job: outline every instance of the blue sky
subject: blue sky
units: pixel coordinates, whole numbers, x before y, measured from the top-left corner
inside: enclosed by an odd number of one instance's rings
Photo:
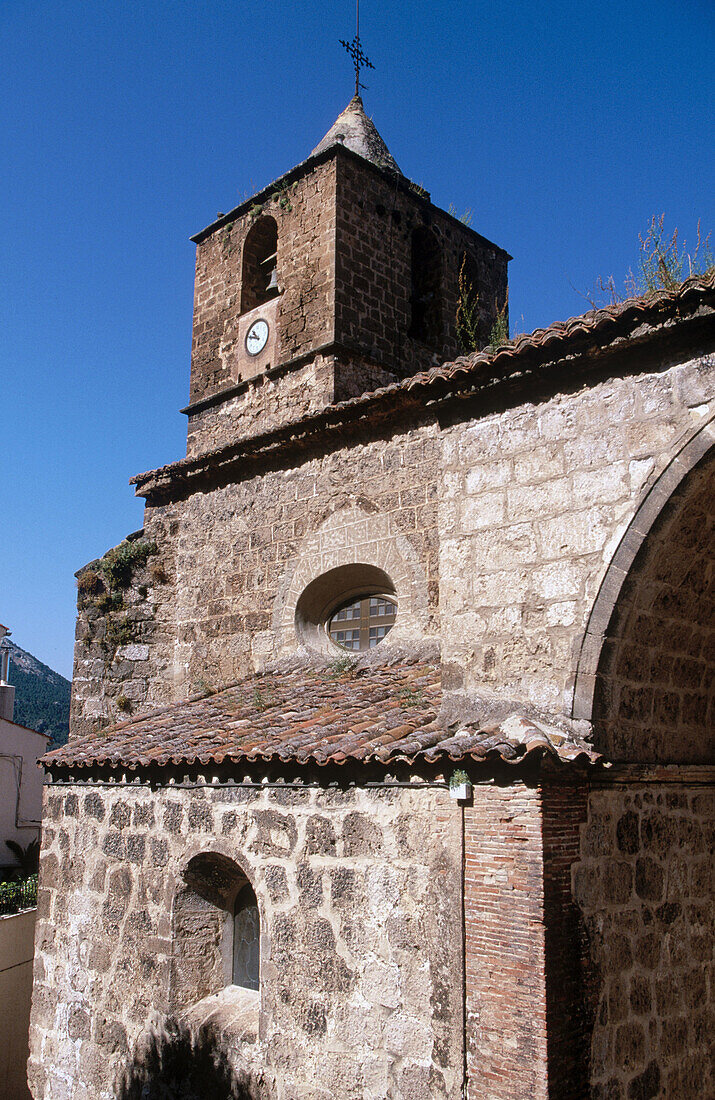
[[[352,95],[353,71],[337,40],[354,34],[354,2],[287,0],[1,0],[0,9],[1,244],[0,297],[3,460],[0,497],[4,527],[0,548],[0,620],[13,629],[13,640],[65,675],[71,675],[76,570],[142,525],[142,508],[126,481],[133,474],[183,456],[188,385],[194,249],[189,236],[307,156]],[[376,67],[365,75],[364,103],[405,174],[429,189],[436,204],[473,212],[473,227],[509,251],[511,327],[524,332],[589,308],[574,288],[591,289],[599,275],[622,278],[637,259],[637,237],[657,212],[694,244],[697,220],[715,231],[713,59],[715,10],[712,0],[487,2],[361,1],[362,44]]]

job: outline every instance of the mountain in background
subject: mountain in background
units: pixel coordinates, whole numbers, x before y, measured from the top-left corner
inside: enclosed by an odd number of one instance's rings
[[[10,661],[9,682],[16,687],[14,713],[14,722],[49,735],[51,739],[49,748],[64,744],[68,740],[71,682],[7,639],[11,650]]]

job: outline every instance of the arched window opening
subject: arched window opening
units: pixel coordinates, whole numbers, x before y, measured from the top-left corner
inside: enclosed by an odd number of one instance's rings
[[[174,907],[175,967],[174,988],[177,1005],[194,1003],[231,985],[257,991],[259,987],[260,967],[260,918],[256,895],[245,873],[233,860],[219,853],[205,852],[192,858],[184,871],[184,887],[178,892]]]
[[[277,223],[272,217],[266,216],[261,218],[253,225],[246,238],[243,252],[241,310],[244,313],[275,298],[279,292],[277,280]]]
[[[433,232],[427,228],[421,227],[413,230],[411,242],[411,319],[409,334],[413,338],[431,346],[438,346],[442,338],[442,271],[441,250]]]
[[[383,595],[372,595],[350,600],[342,604],[333,612],[328,621],[328,630],[331,640],[342,648],[353,651],[363,651],[373,648],[383,640],[394,624],[397,611],[396,602]]]
[[[301,640],[310,647],[335,657],[335,647],[357,652],[371,649],[383,641],[397,621],[398,599],[393,582],[384,570],[366,563],[351,563],[330,570],[316,578],[303,590],[297,602],[295,616],[296,629]]]

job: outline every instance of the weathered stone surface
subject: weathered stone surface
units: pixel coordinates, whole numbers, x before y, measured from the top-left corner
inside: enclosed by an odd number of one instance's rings
[[[334,407],[311,435],[310,416],[457,354],[458,275],[468,251],[478,286],[479,325],[485,340],[506,289],[506,254],[433,206],[409,182],[333,147],[198,236],[187,455],[205,459],[141,486],[147,497],[143,535],[153,552],[117,591],[80,595],[73,694],[73,735],[225,685],[323,641],[326,609],[360,588],[366,568],[397,601],[399,615],[385,645],[439,642],[446,685],[487,723],[500,705],[592,722],[597,746],[617,761],[688,764],[710,760],[715,719],[712,416],[715,411],[715,369],[705,311],[686,332],[687,311],[664,306],[667,327],[628,334],[628,318],[611,318],[603,345],[584,322],[573,340],[552,331],[555,360],[535,341],[525,357],[475,360],[459,402],[445,377],[422,403],[419,378],[381,419]],[[712,799],[680,776],[594,780],[591,788],[570,773],[539,788],[513,773],[458,808],[442,790],[109,785],[48,792],[40,903],[30,1077],[36,1100],[107,1100],[122,1067],[186,1038],[181,1027],[211,1025],[227,1062],[250,1073],[260,1100],[373,1100],[462,1096],[466,1064],[468,1100],[568,1100],[590,1090],[602,1100],[702,1096],[713,1090],[704,1052],[713,1027]],[[278,296],[265,304],[273,344],[262,361],[249,364],[245,344],[248,302],[245,266],[263,225],[276,227]],[[232,908],[248,880],[255,890],[261,927],[261,999],[230,996]],[[427,295],[420,294],[411,260],[428,237],[438,256]],[[322,617],[311,620],[305,594],[325,583]],[[429,311],[434,332],[415,329],[416,304]],[[244,450],[208,460],[208,453],[242,441]],[[192,861],[208,857],[202,878]]]
[[[713,1001],[707,977],[715,948],[715,913],[712,891],[700,905],[694,898],[701,896],[697,870],[700,859],[698,841],[687,847],[687,838],[699,838],[712,822],[712,802],[695,786],[652,782],[645,786],[629,785],[594,791],[590,794],[588,822],[581,828],[581,856],[573,870],[574,894],[584,914],[589,935],[594,987],[591,1077],[594,1095],[619,1095],[627,1098],[696,1095],[688,1081],[709,1082],[708,1046],[694,1006],[698,1006],[709,1030],[715,1021]],[[634,889],[613,891],[610,867],[628,866]],[[611,843],[593,844],[593,828]],[[687,1081],[682,1075],[681,1065],[692,1067]]]
[[[61,851],[58,839],[46,848],[41,882],[50,902],[38,921],[32,1077],[36,1100],[54,1098],[62,1081],[70,1099],[106,1097],[154,1019],[174,1017],[226,987],[222,910],[188,889],[183,877],[188,861],[204,850],[234,861],[251,881],[259,901],[261,924],[260,1038],[236,1044],[226,1023],[224,1051],[237,1070],[261,1068],[273,1098],[349,1094],[357,1079],[363,1097],[412,1096],[419,1080],[429,1080],[432,1097],[459,1097],[461,1090],[461,925],[458,906],[444,904],[459,893],[460,826],[458,809],[443,790],[330,791],[307,787],[297,806],[286,806],[285,790],[259,789],[248,803],[240,787],[164,790],[120,786],[80,791],[84,802],[101,793],[105,816],[68,817],[63,880],[51,874]],[[404,845],[400,826],[406,816],[432,841],[428,849]],[[48,940],[62,898],[75,899],[62,922],[62,936]],[[220,825],[230,813],[235,826],[225,835]],[[360,926],[359,946],[349,930],[353,921]],[[138,852],[162,854],[160,865]],[[70,806],[81,794],[69,791]]]
[[[440,624],[443,655],[457,686],[481,690],[485,685],[555,711],[570,709],[580,647],[590,608],[614,551],[647,487],[671,462],[684,433],[692,431],[691,410],[681,403],[675,378],[698,370],[703,380],[715,375],[715,367],[696,359],[659,373],[616,379],[531,405],[461,422],[442,431],[429,416],[386,439],[381,436],[326,455],[308,454],[278,471],[266,471],[173,503],[147,505],[144,536],[158,544],[168,580],[152,584],[145,600],[132,596],[154,624],[148,661],[134,661],[121,681],[105,679],[98,640],[78,640],[73,728],[78,732],[116,712],[114,702],[129,680],[143,683],[142,710],[228,683],[301,646],[295,631],[296,603],[307,585],[326,570],[359,560],[384,568],[394,583],[401,610],[395,630],[403,637],[433,635]],[[688,603],[701,624],[696,633],[680,620],[669,619],[670,647],[628,645],[614,662],[623,706],[655,715],[650,731],[622,715],[607,747],[618,756],[636,736],[640,753],[666,743],[677,694],[677,742],[681,753],[703,757],[696,730],[708,727],[703,707],[709,682],[705,626],[710,597],[699,598],[696,564],[711,541],[703,510],[708,500],[694,491],[691,506],[702,519],[672,537],[692,540],[688,555],[673,553],[681,574],[657,582],[668,591],[692,591]],[[474,529],[470,515],[486,516],[504,491],[493,484],[513,485],[519,462],[534,454],[549,423],[549,453],[559,453],[558,473],[552,476],[547,465],[529,489],[568,482],[569,493],[545,495],[536,516],[519,509],[494,513],[485,525]],[[611,417],[613,396],[633,397],[636,418],[664,416],[668,431],[653,444],[648,466],[633,458],[626,474],[621,464],[630,453],[625,424]],[[585,418],[609,445],[596,467],[578,444]],[[663,637],[662,611],[645,610],[634,618],[641,639]],[[661,412],[639,412],[638,395],[657,381],[661,395]],[[590,469],[594,480],[587,500],[575,492],[576,479]],[[648,560],[665,562],[660,550]]]

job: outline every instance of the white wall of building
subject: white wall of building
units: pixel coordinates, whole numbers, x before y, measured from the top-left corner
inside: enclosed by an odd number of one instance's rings
[[[5,842],[11,839],[25,847],[34,839],[38,839],[41,816],[43,776],[42,768],[38,766],[37,760],[47,749],[48,737],[11,721],[0,718],[0,866],[14,863],[15,859]]]
[[[18,914],[0,917],[0,1046],[0,1094],[4,1100],[31,1100],[27,1083],[28,1037],[32,984],[36,908]]]

